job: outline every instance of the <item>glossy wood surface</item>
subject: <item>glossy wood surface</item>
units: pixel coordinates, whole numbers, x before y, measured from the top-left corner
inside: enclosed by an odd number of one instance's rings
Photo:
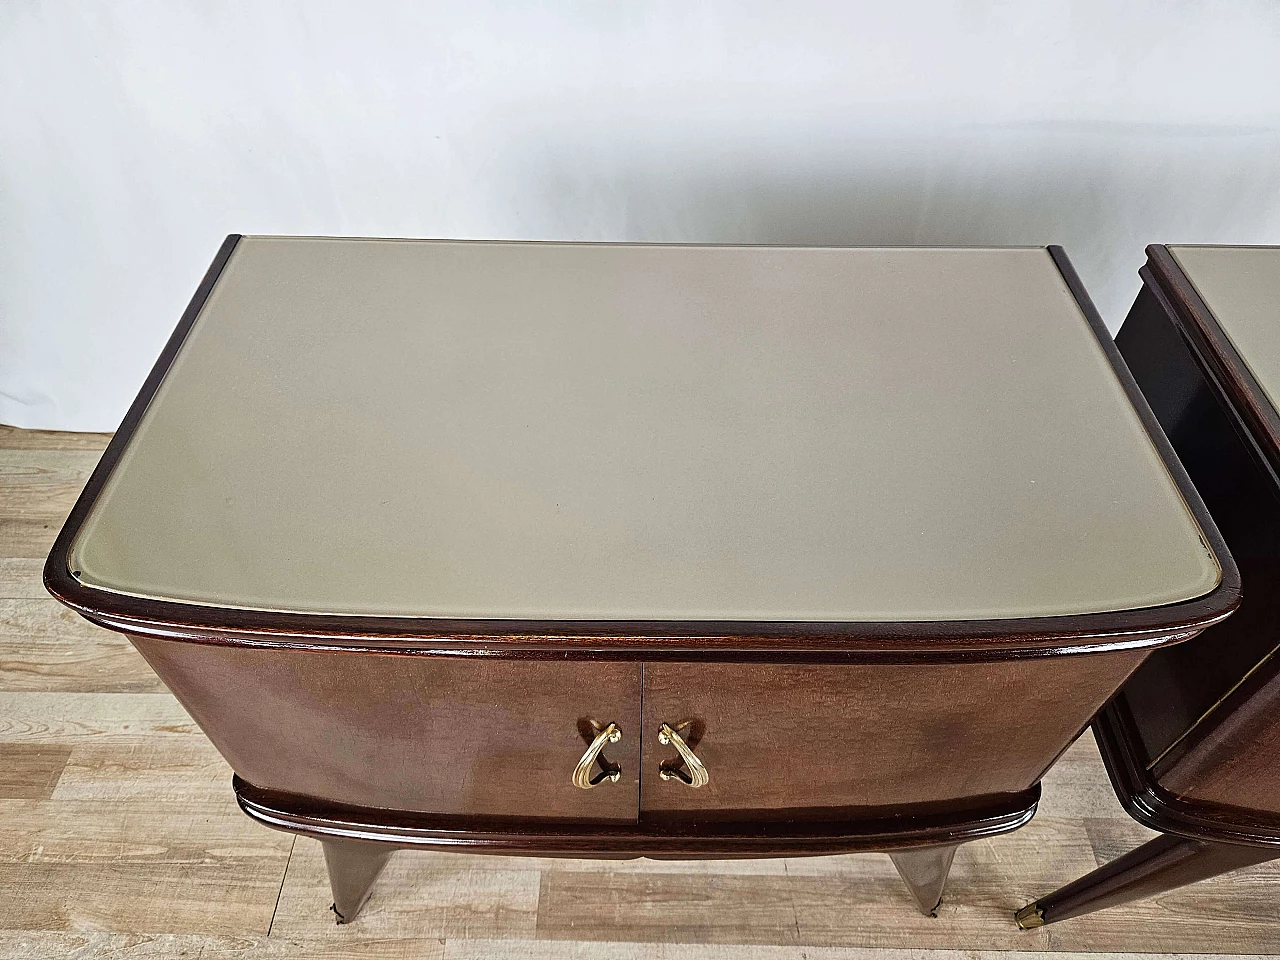
[[[96,460],[107,438],[0,429],[0,767],[40,777],[40,797],[30,797],[31,779],[0,778],[0,956],[37,960],[154,960],[188,956],[211,960],[453,960],[599,958],[603,960],[862,960],[878,949],[890,960],[1017,960],[1033,953],[1048,960],[1136,960],[1158,954],[1269,956],[1280,952],[1280,926],[1274,921],[1280,862],[1263,865],[1036,931],[1018,931],[1010,919],[1016,907],[1138,846],[1153,835],[1119,807],[1091,736],[1084,735],[1049,771],[1036,817],[1021,829],[961,845],[937,919],[921,916],[886,854],[867,853],[819,857],[672,861],[476,856],[427,851],[393,856],[354,926],[335,926],[325,862],[319,841],[265,828],[236,808],[229,766],[125,638],[81,620],[44,593],[31,545],[44,554],[79,492],[74,456]]]
[[[974,804],[979,798],[1015,795],[1031,788],[1145,654],[1137,651],[1003,663],[889,666],[786,666],[741,664],[646,664],[644,678],[642,814],[654,818],[818,819],[857,816],[860,809],[914,804]],[[699,789],[659,776],[660,763],[677,758],[674,749],[659,745],[655,733],[662,722],[689,725],[684,736],[710,774],[709,784]]]
[[[1238,575],[1209,517],[1163,440],[1100,320],[1060,248],[1050,248],[1049,253],[1112,371],[1122,393],[1127,397],[1223,571],[1218,587],[1201,598],[1149,608],[1070,616],[899,622],[669,621],[537,621],[307,615],[209,607],[129,596],[89,587],[71,575],[68,561],[71,545],[124,451],[234,250],[237,237],[226,243],[68,520],[45,568],[45,583],[53,594],[97,623],[134,634],[232,644],[297,648],[387,649],[467,655],[682,658],[770,656],[785,660],[806,656],[939,660],[1005,658],[1071,651],[1149,647],[1181,640],[1228,615],[1238,599]]]
[[[350,923],[354,920],[372,892],[373,885],[381,874],[394,851],[389,845],[337,839],[323,842],[324,855],[334,897],[332,909],[339,924]]]
[[[1136,727],[1123,697],[1116,697],[1095,718],[1093,730],[1113,788],[1124,809],[1136,820],[1151,829],[1214,842],[1271,846],[1280,845],[1280,817],[1265,810],[1184,797],[1166,788],[1153,774],[1143,753]]]
[[[1195,370],[1170,365],[1162,376],[1213,394],[1217,418],[1204,417],[1183,427],[1184,444],[1199,454],[1211,449],[1217,456],[1203,456],[1193,473],[1238,560],[1249,599],[1233,618],[1194,642],[1192,650],[1214,643],[1217,670],[1202,668],[1201,677],[1217,675],[1233,681],[1201,715],[1187,735],[1151,768],[1162,786],[1186,801],[1204,803],[1230,820],[1275,820],[1280,839],[1280,772],[1273,760],[1280,742],[1280,540],[1280,417],[1275,406],[1275,365],[1280,329],[1275,299],[1280,247],[1150,247],[1148,271],[1153,292],[1163,307],[1164,330],[1177,329],[1186,343],[1183,355]],[[1154,337],[1134,342],[1135,353]],[[1209,688],[1218,694],[1221,680]]]
[[[1200,840],[1164,834],[1084,877],[1024,907],[1017,915],[1019,926],[1028,929],[1069,919],[1143,898],[1155,896],[1183,886],[1274,859],[1280,852],[1270,849]]]
[[[1213,385],[1216,393],[1223,398],[1251,444],[1255,445],[1267,466],[1280,484],[1280,413],[1270,401],[1265,391],[1216,320],[1212,311],[1166,247],[1161,244],[1147,247],[1148,260],[1142,271],[1145,285],[1157,294],[1169,316],[1194,352],[1201,369]]]
[[[927,916],[935,917],[942,902],[946,882],[958,846],[946,846],[916,850],[899,851],[890,855],[895,867],[910,889],[920,911]]]
[[[1152,759],[1150,770],[1161,786],[1185,802],[1201,802],[1226,821],[1272,819],[1280,830],[1280,777],[1273,759],[1280,744],[1280,523],[1280,486],[1270,468],[1270,440],[1251,432],[1246,414],[1230,397],[1245,390],[1256,404],[1265,401],[1251,384],[1236,382],[1234,391],[1223,390],[1202,351],[1221,340],[1213,330],[1214,315],[1198,317],[1193,328],[1178,310],[1178,302],[1161,284],[1143,296],[1118,340],[1126,351],[1135,355],[1134,373],[1152,384],[1151,390],[1191,396],[1181,408],[1165,399],[1158,409],[1170,423],[1170,435],[1236,556],[1248,598],[1233,617],[1186,645],[1158,652],[1125,689],[1125,701]],[[1150,731],[1162,717],[1178,717],[1183,727],[1174,746],[1153,752]],[[1169,670],[1181,681],[1172,685],[1160,675]],[[1197,333],[1179,337],[1177,331],[1191,329]]]
[[[640,665],[469,660],[246,649],[134,638],[137,647],[241,777],[261,787],[331,801],[390,810],[425,811],[443,815],[496,816],[634,822],[637,816],[640,743]],[[602,726],[616,721],[624,737],[603,752],[622,771],[621,781],[586,790],[572,786],[572,772],[594,736],[592,723]]]
[[[809,621],[795,611],[721,606],[723,595],[709,591],[716,617],[740,611],[745,619],[716,620],[658,602],[655,621],[579,619],[576,608],[538,610],[550,620],[503,619],[507,607],[444,610],[488,619],[409,616],[388,600],[385,617],[358,616],[350,597],[313,613],[185,603],[191,596],[140,596],[91,586],[81,574],[92,552],[76,553],[77,535],[131,524],[107,509],[136,462],[175,463],[128,446],[154,409],[164,409],[165,372],[183,356],[181,327],[63,531],[45,570],[53,594],[100,622],[129,631],[139,649],[234,768],[242,809],[269,826],[322,838],[489,852],[668,857],[783,855],[950,845],[1025,825],[1034,809],[1041,775],[1152,646],[1183,640],[1230,613],[1237,600],[1237,573],[1214,527],[1170,452],[1061,251],[1054,250],[1038,268],[1067,306],[1074,333],[1108,385],[1084,404],[1110,403],[1106,443],[1125,435],[1160,478],[1161,495],[1063,473],[1025,502],[1053,504],[1074,517],[1073,498],[1106,503],[1107,544],[1119,533],[1138,564],[1147,545],[1112,507],[1150,515],[1172,505],[1194,541],[1196,584],[1119,603],[1063,608],[1064,616],[1022,616],[1040,608],[1003,609],[978,600],[1005,568],[940,550],[941,581],[912,561],[929,542],[908,546],[907,574],[895,574],[890,552],[878,548],[860,556],[898,597],[908,581],[922,588],[926,607],[899,607],[900,622],[871,603],[845,620]],[[700,792],[660,778],[643,736],[664,721],[684,731],[713,775]],[[624,732],[608,758],[624,771],[619,782],[579,791],[567,777],[591,738],[612,721]],[[985,522],[1001,542],[1016,516],[949,503],[965,523]],[[364,891],[338,869],[334,895],[354,912]],[[1065,398],[1031,376],[1037,417]],[[1055,561],[1087,580],[1098,573],[1077,550]],[[192,331],[204,297],[217,295],[217,264],[185,320]],[[850,658],[841,664],[786,664],[791,653]],[[768,654],[776,664],[707,662],[707,651],[750,660]],[[360,550],[347,557],[335,543],[323,562],[363,566]],[[936,608],[943,583],[968,582],[975,592],[942,590],[953,606]],[[614,656],[623,662],[571,662],[565,655]],[[631,611],[627,593],[620,607],[593,607],[597,615]],[[959,435],[969,457],[968,431],[937,442],[944,453]],[[1070,498],[1055,492],[1063,477],[1076,477]],[[980,390],[997,389],[1004,380],[983,376]],[[1042,559],[1050,554],[1040,536],[1032,552]],[[1032,542],[1015,522],[1019,550]],[[1022,592],[1018,577],[995,588]],[[323,564],[307,589],[323,588]],[[1097,548],[1088,534],[1075,547]],[[1093,431],[1093,416],[1075,425]]]
[[[1145,285],[1116,340],[1153,409],[1213,515],[1238,564],[1247,600],[1231,618],[1187,643],[1155,652],[1123,689],[1149,765],[1161,758],[1161,769],[1168,769],[1177,752],[1171,749],[1258,664],[1280,644],[1280,520],[1280,496],[1243,427],[1161,302],[1163,288]]]
[[[988,664],[909,666],[818,666],[555,663],[245,649],[135,638],[135,644],[242,778],[247,811],[269,810],[260,820],[292,830],[344,818],[364,838],[464,846],[479,851],[571,852],[581,855],[782,855],[953,842],[1021,826],[1034,808],[1040,777],[1119,682],[1146,654],[1140,651]],[[654,735],[662,717],[695,720],[688,742],[713,772],[710,786],[699,790],[657,778],[658,765],[672,754]],[[625,736],[603,752],[622,772],[621,780],[584,791],[572,785],[571,771],[597,729],[615,721]]]
[[[1114,716],[1100,729],[1122,740],[1103,751],[1118,756],[1132,754],[1134,807],[1144,807],[1145,823],[1185,833],[1207,839],[1280,843],[1280,771],[1270,759],[1279,740],[1280,667],[1280,555],[1280,487],[1271,471],[1272,438],[1258,428],[1258,411],[1268,403],[1257,384],[1240,378],[1248,374],[1204,303],[1164,248],[1152,247],[1144,274],[1144,289],[1116,340],[1227,540],[1238,564],[1247,598],[1236,615],[1187,644],[1157,653],[1135,674],[1114,706]],[[1128,731],[1137,733],[1137,744],[1124,739]]]
[[[634,824],[544,820],[516,817],[449,817],[341,805],[258,788],[236,777],[232,783],[241,808],[248,816],[269,827],[320,839],[337,838],[381,842],[393,847],[460,853],[615,860],[642,857],[667,860],[683,860],[822,856],[859,851],[889,851],[955,844],[1015,831],[1032,820],[1040,795],[1040,788],[966,804],[928,804],[860,811],[850,819],[695,818],[643,817]]]
[[[1273,760],[1280,745],[1280,598],[1280,484],[1275,475],[1274,409],[1189,279],[1165,247],[1152,246],[1141,274],[1145,285],[1116,340],[1238,561],[1245,598],[1235,616],[1180,647],[1157,651],[1098,716],[1093,727],[1116,794],[1134,819],[1165,834],[1024,907],[1016,914],[1019,925],[1041,926],[1157,894],[1280,856],[1280,770]],[[1238,290],[1232,296],[1248,299],[1250,290]]]
[[[1280,819],[1280,771],[1276,770],[1280,747],[1280,656],[1272,654],[1205,719],[1206,728],[1161,775],[1161,785],[1185,799],[1269,813]]]

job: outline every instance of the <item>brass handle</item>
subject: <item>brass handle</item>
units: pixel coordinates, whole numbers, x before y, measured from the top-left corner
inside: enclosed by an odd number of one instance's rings
[[[602,755],[602,751],[607,744],[619,742],[623,732],[612,722],[599,731],[575,768],[572,779],[574,786],[583,789],[591,789],[605,782],[617,782],[621,776],[621,768],[609,763]],[[592,770],[598,762],[602,770],[593,779]]]
[[[662,723],[657,734],[660,744],[673,746],[679,754],[680,761],[665,761],[660,765],[659,774],[662,780],[677,780],[695,789],[705,786],[709,781],[709,775],[707,769],[675,729],[666,723]],[[681,768],[682,763],[687,768],[687,772]],[[682,724],[678,729],[682,729],[688,724]]]

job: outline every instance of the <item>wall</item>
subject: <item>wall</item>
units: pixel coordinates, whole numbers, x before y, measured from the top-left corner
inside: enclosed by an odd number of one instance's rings
[[[1280,242],[1280,5],[1271,2],[771,3],[658,3],[434,4],[410,0],[363,0],[359,3],[9,0],[0,5],[0,422],[33,427],[113,429],[226,232],[463,237],[870,244],[1064,244],[1113,329],[1123,320],[1147,242]]]

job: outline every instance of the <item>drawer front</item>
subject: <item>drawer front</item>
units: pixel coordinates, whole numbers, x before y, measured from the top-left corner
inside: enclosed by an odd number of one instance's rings
[[[842,817],[851,808],[899,806],[1019,792],[1032,786],[1146,655],[1140,651],[1032,660],[956,665],[775,666],[724,664],[645,664],[643,706],[642,817],[698,811],[718,817]],[[659,742],[658,730],[664,723],[677,730],[708,773],[705,787],[691,786],[688,764],[679,764],[676,744]]]
[[[448,815],[554,818],[634,822],[638,815],[640,665],[456,659],[410,656],[249,649],[134,638],[134,643],[235,770],[252,785],[352,805]],[[573,785],[574,771],[601,726],[616,723],[623,737],[602,747],[605,763],[620,768],[620,777],[586,790]],[[595,780],[605,768],[597,761],[587,776]]]

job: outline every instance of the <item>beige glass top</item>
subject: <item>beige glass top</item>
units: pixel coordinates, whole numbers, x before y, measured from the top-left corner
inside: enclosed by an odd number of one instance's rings
[[[1217,586],[1220,569],[1046,249],[845,249],[246,238],[240,242],[72,548],[71,566],[83,583],[130,594],[212,605],[300,612],[480,618],[888,621],[1026,617],[1141,608],[1199,597]]]
[[[1280,410],[1280,247],[1180,246],[1168,248],[1273,406]]]

